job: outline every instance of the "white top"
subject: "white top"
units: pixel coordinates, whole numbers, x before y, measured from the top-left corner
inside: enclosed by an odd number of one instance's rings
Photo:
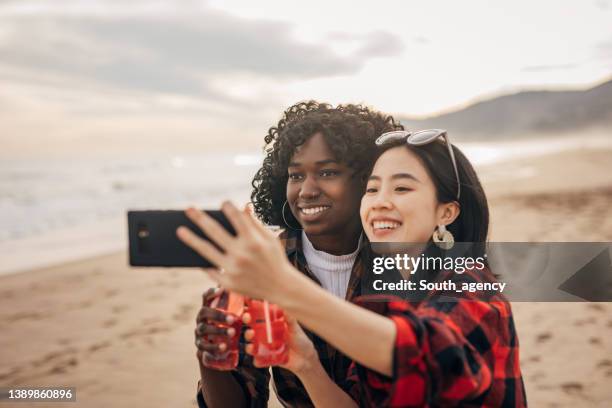
[[[315,249],[305,233],[302,231],[303,252],[309,268],[318,279],[326,290],[343,299],[345,298],[353,265],[359,251],[359,244],[355,251],[349,254],[343,255],[334,255]]]

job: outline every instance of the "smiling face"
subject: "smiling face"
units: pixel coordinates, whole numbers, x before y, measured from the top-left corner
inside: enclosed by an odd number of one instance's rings
[[[361,201],[360,215],[364,230],[371,242],[401,242],[424,243],[430,240],[435,229],[439,224],[448,225],[459,215],[459,209],[456,203],[439,203],[436,194],[436,187],[419,157],[405,146],[399,146],[388,150],[380,156],[376,162],[366,188],[366,192]]]
[[[318,133],[308,139],[297,151],[292,157],[288,167],[287,200],[291,211],[309,237],[313,237],[321,235],[338,235],[338,239],[343,239],[343,233],[353,234],[360,229],[358,216],[360,199],[362,192],[362,185],[357,177],[353,176],[354,170],[341,163],[337,160],[327,144],[322,134]]]

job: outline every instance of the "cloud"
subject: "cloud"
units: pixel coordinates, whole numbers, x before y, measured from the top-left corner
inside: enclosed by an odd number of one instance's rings
[[[3,65],[14,70],[19,68],[84,80],[120,89],[150,92],[173,93],[223,99],[223,95],[208,84],[213,77],[247,74],[256,77],[287,81],[353,74],[359,71],[371,58],[394,56],[402,49],[401,41],[389,33],[375,32],[360,38],[359,50],[349,55],[338,55],[326,44],[309,44],[295,40],[290,24],[274,21],[250,20],[205,8],[196,13],[170,13],[166,16],[129,13],[124,16],[114,14],[106,15],[86,14],[66,15],[43,12],[24,14],[0,14],[0,53]]]
[[[155,145],[187,149],[197,146],[208,149],[223,145],[229,148],[260,147],[263,130],[276,121],[287,103],[287,85],[307,80],[350,75],[359,71],[374,58],[384,58],[401,52],[401,41],[391,34],[378,32],[347,36],[352,38],[350,50],[338,47],[339,42],[322,37],[318,43],[301,41],[294,34],[294,25],[278,21],[242,18],[213,9],[203,1],[193,0],[179,2],[118,0],[0,1],[0,144],[5,154],[31,153],[38,154],[41,146],[51,145],[59,152],[84,151],[94,152],[100,149],[152,149]]]
[[[363,58],[374,57],[388,57],[400,54],[404,48],[402,41],[394,35],[381,31],[377,31],[366,35],[364,43],[357,52],[357,55]]]

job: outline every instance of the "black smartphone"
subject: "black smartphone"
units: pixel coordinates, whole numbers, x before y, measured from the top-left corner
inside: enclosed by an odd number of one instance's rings
[[[176,235],[176,231],[179,226],[185,226],[204,239],[210,240],[194,223],[190,221],[182,210],[148,210],[144,211],[127,211],[129,242],[129,264],[133,266],[154,267],[211,267],[211,263],[182,242]],[[235,236],[235,231],[229,221],[221,211],[215,210],[205,210],[207,214],[216,220],[230,233]]]

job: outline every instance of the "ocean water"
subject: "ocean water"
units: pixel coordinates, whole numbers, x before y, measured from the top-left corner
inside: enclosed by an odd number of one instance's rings
[[[126,247],[127,237],[125,212],[129,209],[180,209],[192,204],[201,208],[216,208],[226,198],[238,203],[247,203],[250,192],[250,182],[262,159],[258,153],[236,154],[221,154],[146,157],[138,159],[131,157],[111,158],[22,160],[0,160],[0,274],[9,273],[119,250]]]
[[[199,155],[98,158],[78,159],[0,159],[0,275],[125,249],[127,242],[126,219],[125,214],[128,209],[180,209],[192,204],[201,208],[216,208],[226,198],[240,204],[248,202],[251,188],[250,183],[263,158],[259,152],[247,152],[239,154],[205,154]],[[520,157],[536,156],[568,149],[603,144],[610,145],[610,140],[591,141],[563,139],[496,143],[466,143],[458,145],[477,167]],[[529,177],[528,173],[517,173],[516,177]]]

